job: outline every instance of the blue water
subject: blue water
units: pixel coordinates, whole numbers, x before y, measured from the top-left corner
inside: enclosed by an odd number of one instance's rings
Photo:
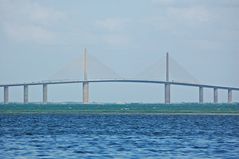
[[[109,158],[239,158],[239,116],[227,115],[134,115],[113,115],[96,114],[92,115],[76,114],[38,114],[6,115],[0,115],[0,159],[17,158]]]

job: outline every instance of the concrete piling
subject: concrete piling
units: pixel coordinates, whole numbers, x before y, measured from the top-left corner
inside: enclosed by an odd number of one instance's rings
[[[47,88],[47,84],[43,84],[43,102],[44,104],[47,103],[47,93],[48,95]]]
[[[24,100],[24,104],[27,104],[28,102],[28,85],[24,85],[24,98],[23,96]]]
[[[232,101],[232,90],[230,89],[228,89],[228,103],[231,103]]]
[[[199,87],[199,103],[203,103],[203,95],[204,97],[203,92],[203,87]]]
[[[4,86],[4,104],[7,104],[9,100],[9,90],[8,86]]]
[[[218,88],[214,88],[213,90],[214,94],[214,103],[218,103]]]
[[[170,84],[165,84],[165,104],[170,104]]]
[[[86,104],[89,102],[89,83],[87,82],[83,82],[83,103]]]

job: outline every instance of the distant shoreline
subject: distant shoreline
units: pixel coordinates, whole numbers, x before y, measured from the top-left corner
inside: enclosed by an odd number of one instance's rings
[[[75,112],[68,113],[70,112],[65,113],[61,112],[54,112],[56,113],[48,112],[7,112],[1,113],[0,111],[0,116],[3,115],[146,115],[150,116],[151,115],[166,115],[164,116],[171,115],[189,115],[207,116],[239,116],[239,113],[176,113],[178,112],[172,113],[126,113],[110,112],[106,113],[84,112],[80,112],[82,113],[77,112],[73,113]]]
[[[57,104],[53,103],[45,104],[32,104],[34,103],[27,104],[23,104],[12,103],[8,104],[0,104],[0,115],[7,114],[67,114],[77,114],[81,115],[86,114],[109,114],[116,115],[114,114],[125,115],[138,115],[136,114],[143,115],[239,115],[239,103],[228,104],[224,103],[225,104],[211,104],[207,103],[203,104],[191,103],[169,104],[149,104],[141,103],[143,104],[138,103],[124,104],[88,104],[86,105],[74,103],[67,103]]]

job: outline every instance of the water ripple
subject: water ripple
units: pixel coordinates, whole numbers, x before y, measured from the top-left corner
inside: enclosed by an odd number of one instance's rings
[[[239,158],[239,116],[230,116],[178,115],[0,115],[0,158],[4,159],[13,158],[77,158],[81,157],[86,158]]]

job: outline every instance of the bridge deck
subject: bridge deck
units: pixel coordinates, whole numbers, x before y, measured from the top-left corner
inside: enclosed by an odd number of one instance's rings
[[[215,85],[199,84],[192,83],[178,82],[156,81],[158,80],[143,80],[125,79],[102,79],[98,80],[89,80],[85,81],[81,80],[74,80],[56,81],[48,81],[36,82],[22,83],[8,84],[4,84],[0,85],[0,87],[9,86],[18,86],[31,85],[35,85],[52,84],[60,84],[81,83],[85,82],[94,83],[110,83],[115,82],[132,83],[139,83],[164,84],[179,85],[184,86],[201,87],[210,88],[227,89],[239,91],[239,88],[235,87],[228,87]]]

